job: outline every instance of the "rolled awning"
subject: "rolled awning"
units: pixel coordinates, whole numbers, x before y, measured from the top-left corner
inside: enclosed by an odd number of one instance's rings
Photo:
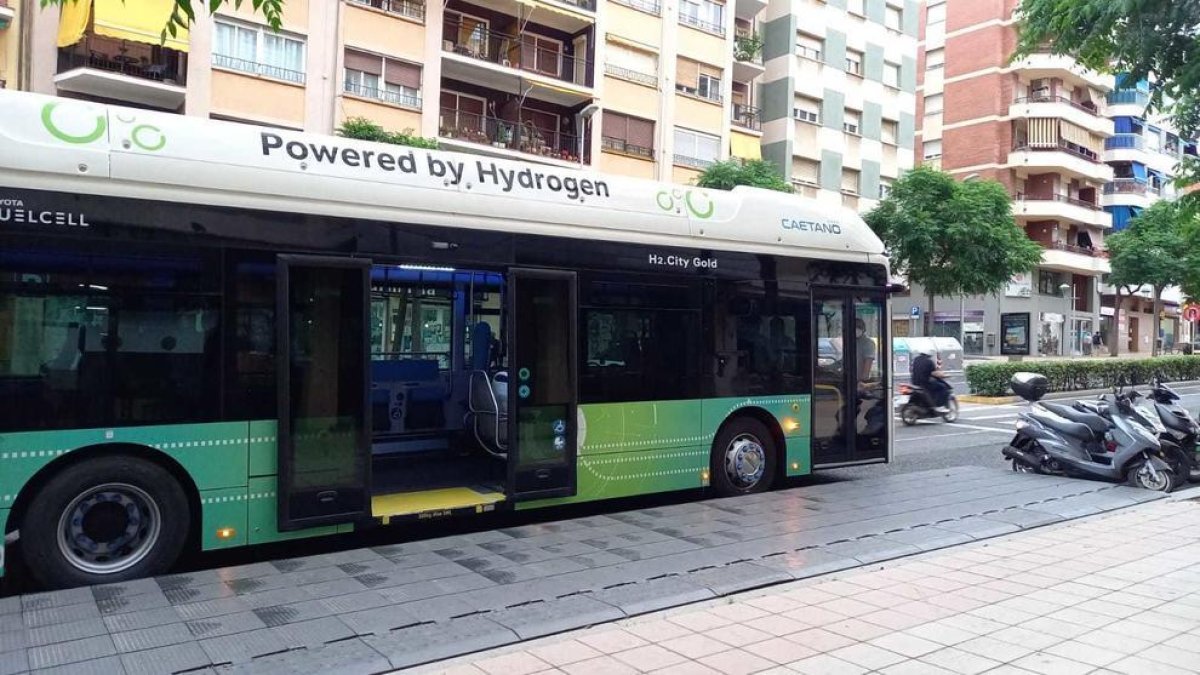
[[[736,133],[731,133],[731,155],[738,158],[748,160],[757,160],[762,158],[760,141],[757,137]]]
[[[189,48],[188,31],[178,26],[174,37],[168,33],[165,42],[162,37],[175,5],[174,0],[68,0],[62,8],[57,43],[59,47],[66,47],[77,43],[82,39],[90,24],[95,34],[118,39],[165,47],[176,51],[187,52]]]
[[[570,10],[566,8],[553,6],[546,3],[537,2],[537,0],[517,0],[517,4],[527,6],[531,12],[535,9],[542,10],[558,14],[580,20],[590,21],[592,17],[583,13]],[[531,18],[527,15],[526,19]]]

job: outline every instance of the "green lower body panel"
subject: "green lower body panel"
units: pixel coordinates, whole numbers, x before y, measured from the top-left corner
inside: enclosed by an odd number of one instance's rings
[[[3,576],[7,563],[7,553],[3,535],[6,531],[7,527],[7,523],[10,511],[9,509],[0,509],[0,576]]]

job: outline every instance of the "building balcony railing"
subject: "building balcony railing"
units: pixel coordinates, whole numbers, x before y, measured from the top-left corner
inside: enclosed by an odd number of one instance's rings
[[[1016,196],[1016,201],[1026,202],[1047,201],[1051,201],[1065,203],[1095,211],[1102,211],[1101,207],[1094,203],[1072,198],[1066,195],[1057,194],[1047,195],[1032,195],[1018,192]]]
[[[761,131],[761,124],[760,109],[756,107],[735,103],[732,106],[732,123],[741,127],[757,131]]]
[[[1078,146],[1063,139],[1059,139],[1056,145],[1049,146],[1037,145],[1032,145],[1027,142],[1021,141],[1014,142],[1013,149],[1014,152],[1022,151],[1027,152],[1064,152],[1096,164],[1102,164],[1099,158],[1094,152]]]
[[[705,88],[689,86],[677,83],[676,88],[677,92],[716,103],[721,103],[723,99],[721,93],[716,87],[709,87]]]
[[[1106,96],[1107,103],[1110,105],[1126,105],[1131,104],[1143,107],[1147,105],[1149,101],[1149,95],[1145,92],[1134,89],[1120,89],[1109,92]]]
[[[1039,96],[1019,97],[1014,100],[1014,104],[1019,105],[1027,104],[1050,103],[1054,103],[1065,104],[1094,116],[1098,117],[1102,116],[1100,112],[1095,106],[1075,101],[1067,97],[1048,95],[1043,96]]]
[[[441,108],[439,135],[445,138],[456,139],[536,156],[578,163],[578,136],[555,130],[541,128],[528,121],[520,122],[499,119],[453,108]]]
[[[1145,181],[1134,178],[1115,178],[1113,181],[1106,183],[1103,188],[1103,194],[1125,194],[1148,195],[1161,195],[1161,188],[1156,187]]]
[[[651,14],[657,15],[661,14],[661,7],[660,3],[653,0],[612,0],[616,3]]]
[[[381,10],[388,13],[420,21],[424,20],[426,12],[425,3],[417,0],[347,0],[353,4],[361,5]]]
[[[595,0],[555,0],[560,3],[578,8],[595,13],[597,4]]]
[[[1125,133],[1119,133],[1105,140],[1105,150],[1123,149],[1144,150],[1146,149],[1144,137],[1139,134]]]
[[[609,75],[622,79],[657,88],[658,84],[658,75],[633,70],[612,64],[605,64],[605,72]]]
[[[709,33],[723,37],[726,33],[724,25],[703,19],[687,14],[681,12],[678,17],[679,23],[690,26]]]
[[[346,81],[344,85],[345,93],[366,98],[376,99],[388,103],[416,109],[420,109],[423,101],[419,95],[406,91],[395,91],[370,87]]]
[[[592,68],[589,60],[566,53],[560,49],[539,46],[534,42],[541,36],[534,33],[509,34],[484,29],[476,24],[465,24],[454,21],[446,21],[443,33],[443,50],[505,67],[512,68],[583,86],[592,86]]]
[[[1081,246],[1059,241],[1054,241],[1044,247],[1090,257],[1097,258],[1108,258],[1107,252],[1090,246]]]
[[[212,57],[212,66],[248,73],[299,84],[305,84],[305,73],[278,66],[241,59],[214,53]]]
[[[58,55],[58,72],[62,73],[78,68],[91,68],[144,80],[182,86],[186,85],[186,56],[182,53],[168,48],[87,34],[79,43],[60,49]]]
[[[606,136],[602,136],[601,143],[603,149],[622,154],[634,156],[649,159],[654,159],[654,152],[653,148],[629,143],[624,139]]]
[[[699,169],[705,169],[714,164],[716,160],[710,159],[697,158],[677,153],[673,155],[673,162],[678,165]]]

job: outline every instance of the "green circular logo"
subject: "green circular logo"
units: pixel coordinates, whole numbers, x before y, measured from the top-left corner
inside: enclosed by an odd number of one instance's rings
[[[97,115],[94,130],[88,133],[80,135],[73,135],[60,130],[53,120],[53,112],[59,103],[52,102],[47,104],[42,108],[41,118],[43,125],[51,135],[64,142],[74,144],[89,144],[101,138],[105,133],[107,124],[104,114]]]
[[[662,210],[671,211],[674,205],[674,201],[670,194],[665,190],[661,190],[656,196],[656,203]]]
[[[156,151],[161,149],[166,145],[166,140],[160,129],[154,126],[142,124],[133,129],[131,136],[133,143],[144,150],[151,151]],[[152,143],[145,142],[141,137],[143,133],[153,133],[156,137],[156,141]]]
[[[531,392],[529,385],[520,385],[518,392],[520,398],[524,399],[529,397]]]
[[[715,202],[705,193],[700,193],[706,203],[706,209],[703,211],[699,210],[692,201],[693,195],[697,194],[693,191],[689,190],[686,194],[685,198],[685,202],[689,210],[694,215],[699,218],[704,219],[711,217],[715,210]]]
[[[530,369],[526,368],[521,368],[518,372],[519,379],[523,381],[529,379],[531,375]]]

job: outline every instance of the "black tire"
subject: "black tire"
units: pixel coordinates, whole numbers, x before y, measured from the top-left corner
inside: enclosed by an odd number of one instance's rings
[[[62,588],[115,582],[150,576],[166,571],[174,564],[187,540],[191,525],[189,505],[180,485],[168,471],[150,461],[123,455],[114,455],[89,459],[67,467],[52,477],[37,493],[29,505],[21,524],[20,550],[32,574],[45,588]],[[87,536],[102,536],[118,532],[105,542],[121,544],[114,555],[88,560],[87,542],[95,542]],[[80,517],[68,518],[68,509]]]
[[[959,417],[959,405],[955,397],[951,397],[948,406],[949,412],[942,415],[942,419],[947,423],[953,423],[957,421]]]
[[[758,420],[747,417],[738,417],[726,424],[714,441],[710,464],[711,484],[719,496],[731,496],[761,492],[769,489],[775,477],[778,458],[778,450],[775,446],[774,438],[769,429]],[[762,454],[760,467],[756,467],[757,480],[751,483],[741,483],[733,478],[726,466],[729,454],[738,452],[734,445],[743,441],[757,445]],[[748,446],[743,446],[743,469],[749,463],[758,461],[755,456],[756,450]]]
[[[915,407],[911,404],[904,404],[899,412],[899,414],[904,425],[909,426],[914,426],[920,421],[920,416],[917,412]]]
[[[1166,493],[1170,493],[1179,483],[1172,469],[1159,469],[1160,481],[1156,483],[1152,482],[1152,478],[1141,470],[1147,465],[1143,459],[1130,464],[1126,472],[1126,481],[1133,487]]]

